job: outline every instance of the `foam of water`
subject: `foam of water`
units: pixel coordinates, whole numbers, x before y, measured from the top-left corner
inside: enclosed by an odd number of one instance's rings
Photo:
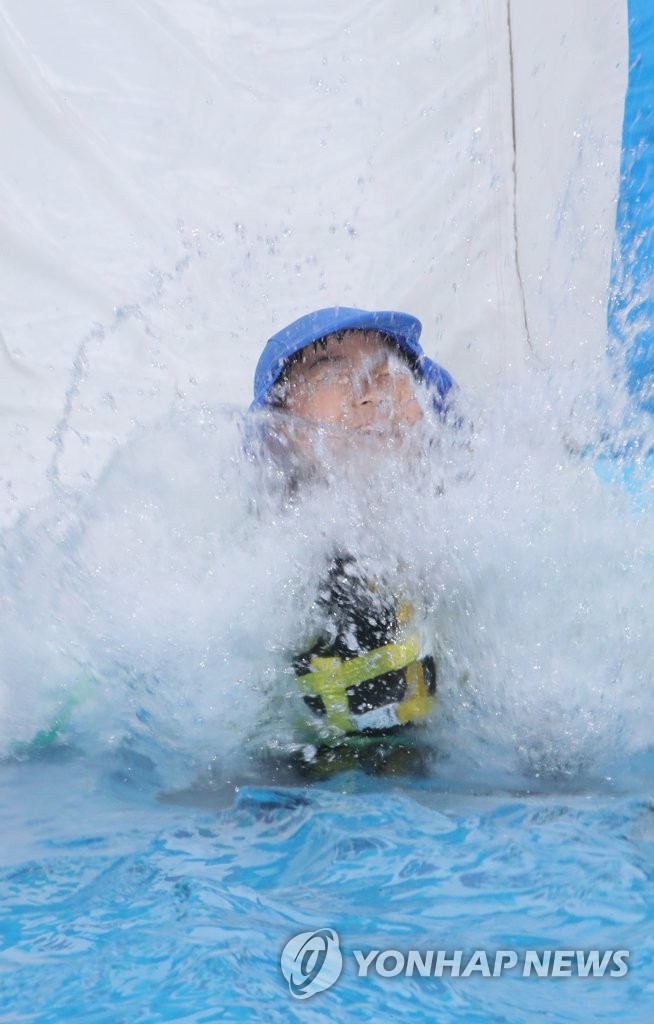
[[[591,461],[570,450],[571,406],[577,384],[569,374],[562,380],[535,377],[507,386],[465,413],[475,427],[445,432],[437,443],[429,430],[418,446],[382,449],[370,438],[354,450],[342,440],[315,448],[322,472],[289,495],[279,459],[257,459],[251,429],[234,410],[205,408],[162,421],[119,450],[91,494],[58,501],[5,535],[2,583],[6,642],[2,654],[3,751],[48,727],[70,688],[91,678],[90,696],[76,706],[64,732],[85,749],[95,751],[131,743],[154,747],[159,762],[179,780],[213,765],[228,775],[245,753],[267,744],[292,742],[301,704],[287,668],[289,651],[297,650],[310,628],[317,577],[335,545],[349,549],[372,576],[382,577],[413,601],[440,666],[440,700],[430,726],[445,770],[485,776],[490,770],[539,774],[609,773],[616,758],[646,748],[652,703],[649,675],[654,646],[646,609],[653,550],[641,522],[620,492],[599,483]],[[589,436],[596,424],[586,412],[574,428]]]

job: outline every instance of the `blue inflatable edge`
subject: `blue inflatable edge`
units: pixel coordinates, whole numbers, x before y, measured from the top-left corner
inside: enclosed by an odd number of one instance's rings
[[[628,0],[629,56],[629,73],[624,113],[619,193],[616,217],[616,233],[608,309],[609,353],[614,361],[616,375],[625,385],[639,408],[654,414],[654,3],[650,0]]]

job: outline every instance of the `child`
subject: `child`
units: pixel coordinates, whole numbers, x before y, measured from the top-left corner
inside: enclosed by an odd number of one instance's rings
[[[382,581],[368,581],[349,552],[335,551],[319,586],[316,604],[322,613],[321,629],[312,646],[294,659],[295,677],[313,721],[318,744],[300,748],[305,762],[324,773],[326,762],[338,768],[355,763],[376,771],[406,754],[406,729],[427,714],[433,703],[436,686],[436,671],[433,657],[421,650],[419,637],[411,628],[411,610],[403,601],[385,591]],[[429,407],[443,421],[449,416],[455,387],[449,373],[426,357],[419,343],[421,323],[410,315],[397,312],[371,312],[336,306],[305,315],[269,338],[255,371],[253,411],[270,409],[293,418],[297,432],[297,424],[335,430],[350,443],[366,438],[397,439],[412,431]]]

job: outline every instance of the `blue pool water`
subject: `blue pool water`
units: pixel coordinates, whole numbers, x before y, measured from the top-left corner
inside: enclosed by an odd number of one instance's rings
[[[491,792],[443,783],[372,779],[354,773],[308,787],[247,786],[235,791],[185,793],[180,803],[161,803],[146,768],[123,760],[95,765],[73,754],[47,761],[2,767],[0,797],[2,834],[1,1019],[7,1021],[149,1022],[398,1020],[435,1021],[649,1021],[654,993],[654,808],[645,783],[653,766],[646,758],[630,766],[631,781],[577,780],[577,785],[542,785],[535,790]],[[501,977],[357,977],[351,949],[410,949],[628,949],[630,971],[622,978],[528,977],[510,971]],[[330,926],[339,933],[346,966],[337,985],[302,1002],[293,999],[279,968],[280,950],[292,934]]]

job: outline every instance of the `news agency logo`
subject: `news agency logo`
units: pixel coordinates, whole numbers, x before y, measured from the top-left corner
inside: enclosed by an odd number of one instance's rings
[[[339,979],[343,965],[343,961],[337,933],[328,927],[311,932],[303,932],[291,938],[284,948],[281,955],[281,970],[288,983],[291,994],[295,999],[305,999],[332,986]]]
[[[478,950],[467,953],[461,950],[368,950],[352,949],[352,956],[356,966],[356,977],[367,979],[375,975],[380,978],[411,977],[466,978],[476,976],[495,978],[510,972],[525,977],[622,978],[628,973],[630,950],[497,950],[493,952]],[[288,983],[291,995],[297,999],[306,999],[333,986],[338,981],[343,969],[343,957],[338,934],[330,927],[298,934],[288,941],[281,953],[281,970]]]

